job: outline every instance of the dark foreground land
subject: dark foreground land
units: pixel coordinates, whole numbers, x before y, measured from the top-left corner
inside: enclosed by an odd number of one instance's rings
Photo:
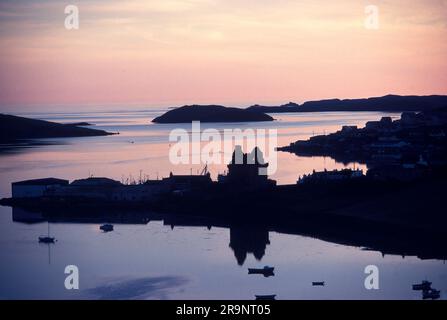
[[[436,176],[427,177],[409,182],[372,181],[367,178],[343,182],[329,182],[324,184],[310,185],[298,185],[278,186],[271,190],[253,191],[222,190],[220,186],[210,189],[204,194],[198,193],[178,199],[174,196],[168,197],[153,209],[161,211],[193,214],[200,213],[206,216],[217,216],[241,219],[276,222],[299,221],[309,219],[321,222],[321,228],[328,224],[324,220],[335,220],[339,218],[344,221],[352,220],[370,222],[403,228],[447,234],[447,216],[443,210],[446,206],[445,191],[447,187],[447,175],[445,171],[436,173]]]
[[[159,197],[156,201],[110,201],[78,197],[62,198],[10,198],[0,200],[0,205],[15,206],[26,208],[41,208],[47,210],[75,210],[93,208],[110,208],[138,210],[145,209],[160,212],[169,212],[181,214],[231,218],[265,221],[299,219],[316,215],[347,217],[390,224],[405,227],[447,232],[447,216],[443,210],[446,206],[447,172],[444,170],[432,175],[409,182],[397,181],[373,181],[367,178],[348,181],[303,185],[285,185],[263,190],[242,190],[235,187],[222,186],[215,184],[208,186],[206,190],[198,190],[180,195],[172,192]]]
[[[10,143],[18,140],[29,139],[47,138],[70,137],[104,136],[114,134],[101,130],[80,127],[81,124],[63,124],[41,120],[32,119],[10,115],[0,114],[0,143]]]
[[[257,191],[225,190],[216,184],[205,193],[193,193],[179,197],[173,194],[165,197],[156,203],[100,203],[83,199],[62,200],[58,203],[41,200],[37,203],[31,199],[29,203],[22,202],[13,208],[13,212],[23,210],[33,212],[39,217],[40,221],[61,222],[120,223],[147,223],[151,220],[162,220],[171,227],[180,226],[190,226],[223,227],[238,231],[239,235],[251,240],[262,231],[309,236],[336,243],[403,256],[417,256],[423,259],[447,259],[447,220],[443,209],[447,203],[443,194],[447,186],[446,173],[434,179],[419,180],[412,183],[373,183],[363,180],[317,186],[281,186],[272,190]],[[15,220],[23,222],[33,222],[33,214],[21,218],[16,215]]]

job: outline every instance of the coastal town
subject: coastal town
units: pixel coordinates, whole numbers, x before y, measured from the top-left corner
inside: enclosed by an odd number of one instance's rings
[[[447,130],[447,112],[443,109],[421,112],[403,112],[401,118],[393,121],[391,117],[384,117],[380,120],[367,122],[364,128],[357,128],[357,126],[345,126],[339,131],[333,134],[316,136],[312,137],[308,140],[295,142],[277,150],[295,153],[301,156],[328,156],[346,164],[353,162],[365,163],[369,169],[367,175],[372,179],[409,181],[424,177],[436,171],[442,170],[447,164],[446,150],[447,140],[446,134]],[[334,177],[334,173],[327,173],[322,175],[330,179]],[[350,177],[360,177],[357,172]],[[308,181],[310,177],[305,177],[304,181]],[[342,175],[347,178],[345,170]],[[315,175],[321,178],[322,174]]]

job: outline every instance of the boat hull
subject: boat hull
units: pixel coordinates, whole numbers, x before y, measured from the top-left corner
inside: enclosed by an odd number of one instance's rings
[[[55,242],[55,238],[49,237],[39,237],[39,243],[53,243]]]
[[[276,295],[255,295],[256,300],[276,300]]]
[[[270,276],[274,276],[274,268],[272,267],[273,268],[256,269],[252,268],[248,268],[248,274],[260,274],[266,276],[264,277]]]

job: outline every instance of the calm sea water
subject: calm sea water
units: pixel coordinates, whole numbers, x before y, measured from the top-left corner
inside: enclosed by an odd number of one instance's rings
[[[106,234],[99,231],[99,223],[51,223],[51,234],[59,240],[52,246],[37,243],[38,236],[47,233],[48,222],[25,223],[13,222],[12,208],[0,206],[0,298],[65,299],[253,299],[255,294],[277,294],[277,299],[421,299],[421,293],[411,290],[411,284],[428,278],[445,295],[447,288],[447,268],[443,260],[421,260],[416,257],[391,256],[302,236],[255,230],[218,227],[171,226],[166,220],[155,218],[147,223],[123,224],[115,223],[115,231]],[[115,136],[40,140],[46,145],[13,149],[0,153],[0,197],[10,197],[10,185],[12,181],[50,176],[71,179],[93,176],[105,176],[121,180],[143,176],[153,178],[167,176],[171,171],[175,173],[196,173],[203,165],[174,166],[170,162],[168,156],[169,147],[168,134],[174,128],[192,129],[187,125],[160,125],[150,123],[151,119],[162,113],[162,108],[147,111],[123,111],[20,113],[24,116],[67,123],[84,121],[92,123],[95,128],[121,133]],[[344,125],[364,125],[366,121],[381,119],[382,113],[338,113],[287,114],[272,115],[278,120],[271,123],[258,123],[205,125],[220,130],[228,128],[277,128],[279,146],[317,134],[334,132]],[[340,164],[329,158],[316,157],[304,158],[287,153],[278,153],[278,170],[272,177],[282,184],[295,183],[300,175],[316,170],[350,167],[366,168],[358,164]],[[380,289],[368,291],[364,286],[364,267],[372,264],[378,266],[380,271]],[[80,290],[66,290],[64,286],[66,265],[77,265],[80,273]],[[247,267],[261,267],[265,265],[275,266],[275,277],[266,278],[247,274]],[[208,167],[214,178],[226,169],[223,164]],[[311,287],[311,281],[326,281],[326,287]],[[251,233],[254,240],[265,239],[259,243],[248,243]]]

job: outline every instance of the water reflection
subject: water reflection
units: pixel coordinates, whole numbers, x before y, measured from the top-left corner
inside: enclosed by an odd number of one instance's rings
[[[88,289],[86,293],[88,297],[96,299],[105,300],[143,299],[165,299],[168,297],[168,293],[172,290],[180,287],[188,282],[188,280],[182,277],[176,276],[166,276],[162,277],[155,277],[108,281],[105,283],[90,289]]]
[[[165,216],[161,217],[163,220],[165,225],[169,225],[172,230],[176,227],[199,227],[206,226],[210,231],[213,226],[225,227],[230,229],[230,239],[229,246],[233,251],[238,264],[238,265],[242,266],[247,258],[247,254],[252,254],[259,262],[265,254],[267,245],[270,244],[268,229],[264,227],[234,224],[228,223],[207,218],[202,218],[172,215],[174,216]]]
[[[258,261],[262,260],[270,243],[269,233],[274,232],[282,234],[305,236],[343,245],[358,247],[363,250],[380,251],[382,255],[415,256],[421,259],[428,259],[447,260],[447,235],[440,233],[418,231],[411,229],[400,229],[393,226],[346,220],[339,218],[334,219],[327,217],[325,225],[321,225],[321,217],[296,221],[291,220],[284,222],[276,221],[268,223],[264,222],[260,223],[221,218],[208,218],[184,215],[164,214],[140,211],[124,212],[120,211],[112,212],[83,212],[79,214],[71,212],[46,212],[38,211],[34,212],[29,209],[14,207],[12,211],[12,221],[23,223],[39,223],[45,221],[56,223],[92,223],[99,224],[104,223],[127,224],[147,224],[151,221],[161,221],[173,230],[180,227],[205,227],[210,230],[214,227],[229,229],[229,246],[233,252],[238,265],[243,266],[248,254],[252,254]]]
[[[252,253],[259,262],[265,254],[266,248],[269,243],[270,245],[269,237],[269,233],[267,229],[263,228],[256,227],[254,228],[245,226],[239,227],[240,226],[230,228],[230,242],[229,247],[233,250],[238,264],[241,266],[243,265],[246,259],[248,253]]]

